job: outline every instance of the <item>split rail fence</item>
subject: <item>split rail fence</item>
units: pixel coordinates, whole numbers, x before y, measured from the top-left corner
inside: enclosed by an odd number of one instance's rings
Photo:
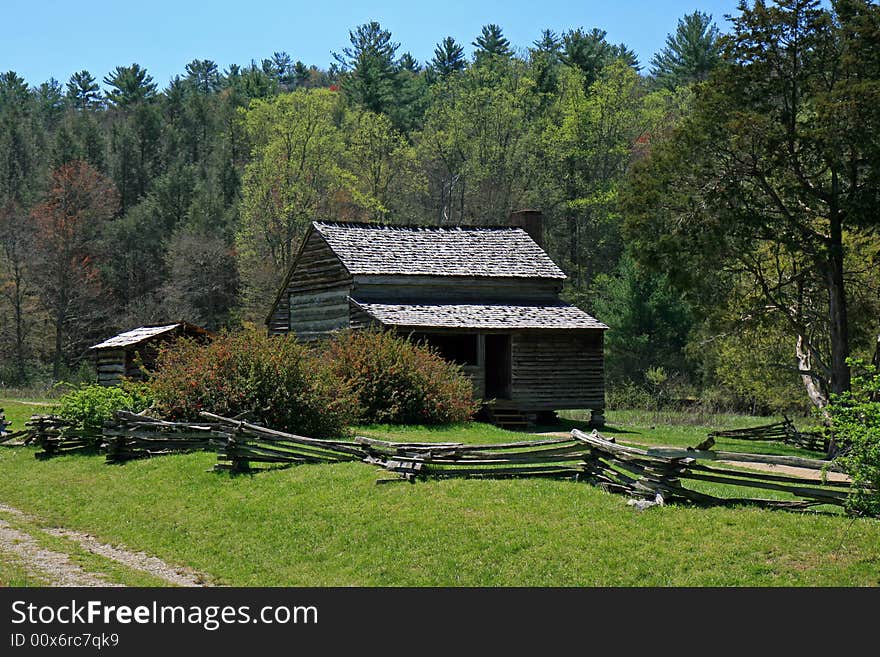
[[[653,448],[645,449],[621,445],[595,431],[589,434],[575,429],[566,437],[497,444],[392,442],[359,436],[351,440],[322,440],[278,431],[240,420],[202,412],[199,422],[170,422],[119,411],[114,422],[108,423],[100,436],[74,436],[68,425],[52,417],[33,418],[28,424],[32,438],[41,448],[38,458],[100,446],[110,464],[171,453],[209,450],[219,455],[215,470],[236,473],[303,464],[361,461],[378,466],[388,475],[378,483],[436,478],[501,478],[540,477],[584,481],[615,493],[625,494],[648,505],[670,500],[701,505],[757,505],[766,507],[803,508],[821,504],[844,505],[851,485],[847,478],[828,474],[841,471],[835,462],[813,459],[693,449]],[[785,499],[762,498],[753,493],[754,489],[788,494]],[[731,486],[722,490],[731,497],[706,492],[720,490],[707,484]],[[801,477],[778,468],[782,466],[800,469]]]
[[[722,437],[746,440],[778,441],[811,450],[824,451],[828,449],[828,439],[820,432],[805,432],[797,430],[794,424],[788,417],[784,417],[784,421],[776,423],[754,427],[741,429],[716,431],[708,434],[710,438]]]

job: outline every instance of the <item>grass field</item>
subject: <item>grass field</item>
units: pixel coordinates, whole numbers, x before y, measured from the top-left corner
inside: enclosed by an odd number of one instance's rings
[[[555,586],[880,586],[880,522],[830,513],[769,511],[750,508],[693,508],[671,505],[636,513],[623,498],[580,483],[543,480],[494,481],[456,480],[376,485],[377,468],[364,464],[310,465],[237,477],[209,472],[216,459],[212,454],[178,455],[108,467],[101,456],[67,456],[43,462],[35,461],[32,448],[0,448],[0,502],[28,511],[47,526],[58,525],[87,532],[108,543],[124,545],[209,574],[220,585],[326,586],[375,585]],[[408,440],[506,441],[524,436],[481,425],[435,428],[358,427],[358,433]],[[618,441],[683,445],[705,438],[706,427],[626,424],[626,414],[608,416]],[[0,579],[40,584],[13,565],[0,569]],[[130,573],[116,571],[115,581],[131,583],[140,581]],[[90,567],[103,571],[106,564],[92,563]]]

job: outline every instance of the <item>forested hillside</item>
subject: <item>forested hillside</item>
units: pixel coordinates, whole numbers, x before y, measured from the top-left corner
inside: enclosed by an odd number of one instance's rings
[[[662,51],[642,63],[626,45],[609,43],[601,29],[545,29],[529,44],[510,44],[497,24],[485,25],[469,47],[441,34],[431,61],[418,62],[375,21],[327,38],[334,62],[326,71],[282,52],[222,71],[209,59],[190,61],[164,89],[136,62],[108,71],[80,71],[65,82],[24,80],[13,70],[0,74],[0,385],[30,385],[86,376],[86,347],[115,332],[144,324],[183,319],[215,329],[262,322],[308,223],[315,219],[421,224],[499,224],[514,210],[529,207],[544,211],[549,254],[569,274],[564,296],[612,327],[607,339],[608,379],[613,395],[700,397],[755,410],[802,409],[848,387],[847,356],[872,357],[880,325],[880,241],[877,212],[880,183],[880,12],[873,2],[845,0],[826,9],[805,0],[781,0],[768,7],[744,3],[734,21],[718,23],[699,11],[683,17]]]

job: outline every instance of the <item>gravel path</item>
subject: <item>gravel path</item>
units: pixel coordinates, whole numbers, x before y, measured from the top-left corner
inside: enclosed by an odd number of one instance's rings
[[[99,573],[90,573],[70,561],[66,554],[42,548],[32,535],[16,529],[0,518],[0,552],[12,553],[22,560],[26,569],[45,579],[53,586],[120,586],[109,582]],[[165,581],[170,585],[196,587],[209,585],[209,577],[187,568],[173,566],[156,557],[103,543],[89,534],[63,528],[44,528],[39,530],[51,535],[74,541],[87,551],[115,561],[133,569],[147,573]],[[38,519],[16,508],[0,504],[0,512],[4,512],[38,524],[42,524]]]
[[[41,547],[32,536],[14,528],[0,518],[0,551],[13,554],[22,562],[26,570],[44,580],[52,586],[75,587],[118,586],[109,582],[98,574],[88,572],[70,561],[68,555]]]

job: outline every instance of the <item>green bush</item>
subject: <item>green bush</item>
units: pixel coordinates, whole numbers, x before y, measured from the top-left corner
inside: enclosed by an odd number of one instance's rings
[[[106,387],[96,384],[83,385],[63,395],[59,400],[59,416],[76,421],[79,428],[89,430],[100,430],[106,421],[113,419],[115,410],[125,410],[138,413],[150,407],[153,402],[152,394],[146,384],[130,382],[125,382],[122,386]]]
[[[390,332],[370,331],[343,331],[327,343],[323,349],[337,374],[350,385],[357,395],[359,403],[359,420],[366,423],[421,424],[437,424],[467,421],[476,410],[471,384],[458,365],[443,360],[436,351]]]
[[[318,437],[341,436],[355,417],[356,398],[327,362],[292,336],[269,337],[257,330],[237,334],[224,334],[205,346],[185,339],[161,350],[150,384],[160,412],[170,419],[198,419],[200,411],[206,411],[229,417],[247,413],[247,420],[280,430]]]
[[[880,374],[874,366],[865,366],[859,361],[852,361],[853,365],[864,368],[864,375],[853,377],[852,391],[834,397],[827,408],[832,420],[832,428],[836,442],[845,448],[844,455],[834,459],[842,465],[854,481],[847,502],[847,508],[852,513],[860,515],[880,516],[880,400]]]

